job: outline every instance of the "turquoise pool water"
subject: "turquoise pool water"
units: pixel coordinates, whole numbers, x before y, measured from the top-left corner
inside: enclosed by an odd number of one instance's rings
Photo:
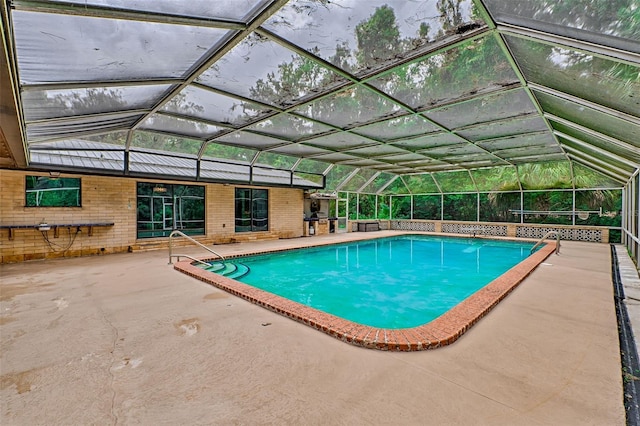
[[[478,239],[444,238],[418,235],[403,236],[239,258],[233,260],[249,267],[250,273],[238,280],[264,290],[360,324],[383,328],[405,328],[423,325],[439,316],[502,274],[528,256],[533,244],[516,242]]]

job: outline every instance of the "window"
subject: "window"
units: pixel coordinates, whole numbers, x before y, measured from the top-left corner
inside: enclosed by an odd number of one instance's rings
[[[235,232],[243,232],[268,231],[268,190],[262,189],[236,188],[235,195]]]
[[[203,235],[205,231],[205,186],[199,186],[163,184],[139,182],[137,186],[137,238],[166,237],[174,230],[179,230],[189,235]]]
[[[81,207],[81,180],[78,178],[53,178],[42,176],[26,176],[26,207]]]

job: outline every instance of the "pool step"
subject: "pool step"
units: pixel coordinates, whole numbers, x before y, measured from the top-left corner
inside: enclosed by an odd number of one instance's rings
[[[206,270],[229,278],[236,279],[242,278],[250,272],[250,268],[245,265],[240,263],[222,262],[214,262]]]
[[[215,272],[221,275],[226,276],[236,271],[238,269],[237,268],[236,264],[232,263],[224,263],[224,267]]]
[[[204,268],[209,271],[217,273],[226,267],[224,262],[210,262],[210,267]]]
[[[238,263],[237,265],[236,263],[237,269],[233,272],[232,273],[225,275],[229,278],[235,279],[239,279],[243,277],[249,273],[251,269],[247,266],[243,264]]]

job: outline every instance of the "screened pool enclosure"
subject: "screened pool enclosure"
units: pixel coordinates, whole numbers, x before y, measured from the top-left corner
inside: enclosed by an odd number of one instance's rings
[[[477,222],[532,223],[603,226],[610,230],[611,240],[625,243],[637,263],[640,255],[640,7],[636,0],[364,0],[134,0],[2,0],[1,168],[169,179],[173,180],[295,187],[330,195],[331,214],[344,219],[451,220]]]

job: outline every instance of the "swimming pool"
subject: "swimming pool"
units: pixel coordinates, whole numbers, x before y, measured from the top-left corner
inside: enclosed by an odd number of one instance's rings
[[[534,243],[478,239],[445,238],[419,235],[407,235],[240,258],[235,261],[246,267],[247,274],[237,279],[242,282],[300,303],[364,325],[391,329],[415,327],[433,320],[502,274],[529,255]]]
[[[205,271],[185,261],[174,265],[177,269],[253,302],[348,342],[367,347],[396,350],[415,350],[433,348],[453,342],[504,297],[545,258],[554,250],[551,243],[529,257],[530,244],[483,239],[430,237],[405,235],[400,237],[269,254],[250,258],[231,259],[248,265],[252,272],[243,279],[247,284]],[[435,275],[445,273],[444,281],[425,291],[426,283]],[[294,287],[290,285],[289,278],[296,275],[303,280]],[[434,292],[439,294],[438,306],[431,306]],[[339,281],[342,276],[349,277],[351,284]],[[286,273],[278,278],[272,274],[281,271]],[[500,268],[487,267],[500,263]]]

